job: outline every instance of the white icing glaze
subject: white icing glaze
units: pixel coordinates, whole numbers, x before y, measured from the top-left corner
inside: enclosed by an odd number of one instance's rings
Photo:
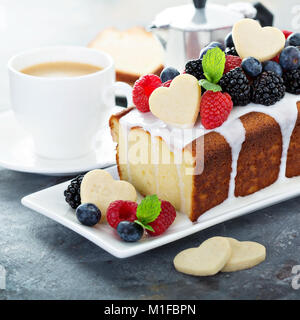
[[[199,119],[192,129],[175,128],[168,125],[150,113],[141,113],[136,108],[120,119],[120,125],[128,130],[133,127],[138,126],[149,132],[152,137],[159,136],[166,142],[170,149],[174,154],[175,158],[180,157],[182,149],[194,140],[207,133],[213,131],[222,134],[231,147],[232,153],[232,168],[229,191],[229,198],[234,197],[235,179],[237,172],[237,162],[242,145],[245,139],[245,130],[239,118],[244,115],[251,112],[260,112],[273,117],[280,127],[282,135],[283,148],[280,168],[279,179],[286,179],[285,175],[287,154],[291,135],[296,123],[298,113],[297,110],[297,103],[300,99],[299,96],[286,93],[284,98],[272,106],[265,106],[251,103],[244,107],[234,107],[228,118],[221,127],[211,130],[205,130]],[[180,182],[181,198],[184,199],[184,189],[181,175],[179,170],[178,174]]]
[[[230,122],[223,125],[215,130],[216,132],[220,133],[224,137],[231,147],[232,155],[232,168],[230,180],[228,198],[234,197],[235,185],[235,179],[237,172],[237,163],[242,144],[245,140],[245,130],[241,120],[238,118]]]
[[[156,151],[158,147],[158,142],[156,137],[151,135],[152,148],[155,152],[152,152],[154,156],[154,159],[150,159],[153,161],[155,174],[156,178],[158,175],[158,171],[159,157],[159,153],[157,153]],[[159,194],[159,183],[158,179],[155,179],[156,183],[156,193]]]
[[[181,169],[181,165],[180,164],[176,164],[177,171],[179,182],[180,197],[181,199],[180,211],[183,212],[185,211],[185,204],[184,189],[184,185],[182,177]]]

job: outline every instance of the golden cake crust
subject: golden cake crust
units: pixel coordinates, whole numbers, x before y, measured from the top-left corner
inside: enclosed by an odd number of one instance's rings
[[[131,85],[132,86],[134,85],[135,81],[139,79],[141,75],[133,74],[131,74],[116,70],[116,80],[119,81],[125,82]],[[164,67],[163,65],[160,65],[157,69],[153,71],[153,75],[154,74],[158,76],[159,76],[162,71]]]
[[[215,132],[210,132],[204,136],[204,165],[202,174],[194,175],[193,180],[192,204],[191,213],[189,217],[191,221],[196,221],[201,214],[221,203],[228,197],[232,158],[231,149],[224,137],[220,134]],[[185,148],[190,150],[195,158],[196,155],[196,144],[202,142],[195,140]],[[203,164],[196,160],[196,172],[199,172],[197,166],[202,166]]]
[[[282,152],[282,139],[280,125],[271,117],[263,113],[252,112],[245,115],[240,118],[245,129],[246,136],[240,152],[237,167],[237,174],[235,180],[235,196],[246,196],[264,188],[272,184],[277,180],[279,172]]]
[[[290,144],[287,157],[286,173],[286,177],[290,178],[292,177],[299,176],[300,174],[300,102],[297,103],[298,112],[298,116],[296,122],[296,124],[291,137]]]

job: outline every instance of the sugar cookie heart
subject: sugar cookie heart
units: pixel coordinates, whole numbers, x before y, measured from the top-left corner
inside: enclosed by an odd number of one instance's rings
[[[259,23],[255,20],[251,19],[242,19],[233,26],[232,33],[234,44],[237,52],[242,59],[249,57],[254,57],[260,61],[263,62],[271,59],[278,55],[283,49],[285,45],[285,37],[281,30],[274,27],[266,27],[262,28]]]
[[[158,118],[171,125],[182,127],[193,127],[197,119],[200,109],[201,93],[201,89],[197,79],[193,76],[188,74],[183,74],[174,78],[169,87],[160,87],[154,90],[149,99],[149,104],[151,112]]]
[[[231,238],[227,238],[231,246],[232,250],[232,254],[230,258],[226,264],[221,271],[224,272],[229,272],[241,270],[251,268],[265,260],[266,254],[266,250],[264,246],[260,244],[255,242],[245,241],[241,242],[235,239]]]
[[[116,200],[125,200],[136,201],[137,196],[135,188],[129,183],[125,181],[118,181],[113,179],[113,178],[106,170],[97,169],[89,172],[85,175],[82,181],[80,189],[81,201],[83,203],[93,203],[101,210],[102,216],[105,216],[108,207],[110,203]]]
[[[174,259],[174,265],[177,271],[188,274],[198,276],[206,276],[213,275],[217,273],[222,269],[229,259],[231,255],[231,247],[229,242],[227,238],[221,237],[214,237],[205,241],[197,248],[193,248],[185,250],[179,253]]]

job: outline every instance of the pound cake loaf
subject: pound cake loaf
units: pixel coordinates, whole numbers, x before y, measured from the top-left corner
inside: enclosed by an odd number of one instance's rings
[[[210,209],[235,197],[243,197],[252,194],[277,182],[300,175],[300,51],[297,47],[288,45],[282,32],[275,28],[270,28],[275,44],[270,51],[243,47],[245,42],[240,39],[245,29],[259,34],[261,27],[254,26],[252,19],[242,19],[233,29],[233,33],[226,37],[225,45],[230,47],[231,54],[227,55],[215,44],[204,49],[200,59],[187,62],[184,73],[175,72],[173,68],[165,68],[159,77],[152,75],[144,76],[136,82],[133,91],[134,106],[110,117],[110,125],[113,139],[117,144],[117,162],[119,174],[121,179],[131,182],[142,195],[157,194],[159,198],[171,202],[177,210],[185,213],[193,222]],[[254,56],[239,58],[239,50],[244,54],[251,51]],[[231,55],[235,44],[236,55]],[[258,46],[263,46],[263,38]]]

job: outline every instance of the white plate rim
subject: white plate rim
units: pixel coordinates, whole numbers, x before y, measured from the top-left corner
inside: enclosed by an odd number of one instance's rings
[[[137,243],[129,244],[126,250],[121,250],[111,245],[111,244],[96,237],[89,231],[91,228],[82,225],[57,214],[55,215],[49,210],[41,207],[35,203],[33,199],[38,193],[57,188],[62,185],[67,183],[67,181],[31,194],[22,198],[21,203],[25,206],[59,223],[83,236],[111,254],[118,258],[127,258],[142,253],[178,240],[190,235],[226,221],[248,214],[267,207],[290,199],[300,195],[300,186],[298,190],[290,190],[279,195],[275,195],[249,205],[246,210],[243,208],[232,210],[232,212],[223,214],[202,222],[196,222],[186,229],[182,230],[162,236],[154,237],[149,241],[141,241]],[[104,169],[110,172],[117,170],[117,165]]]

